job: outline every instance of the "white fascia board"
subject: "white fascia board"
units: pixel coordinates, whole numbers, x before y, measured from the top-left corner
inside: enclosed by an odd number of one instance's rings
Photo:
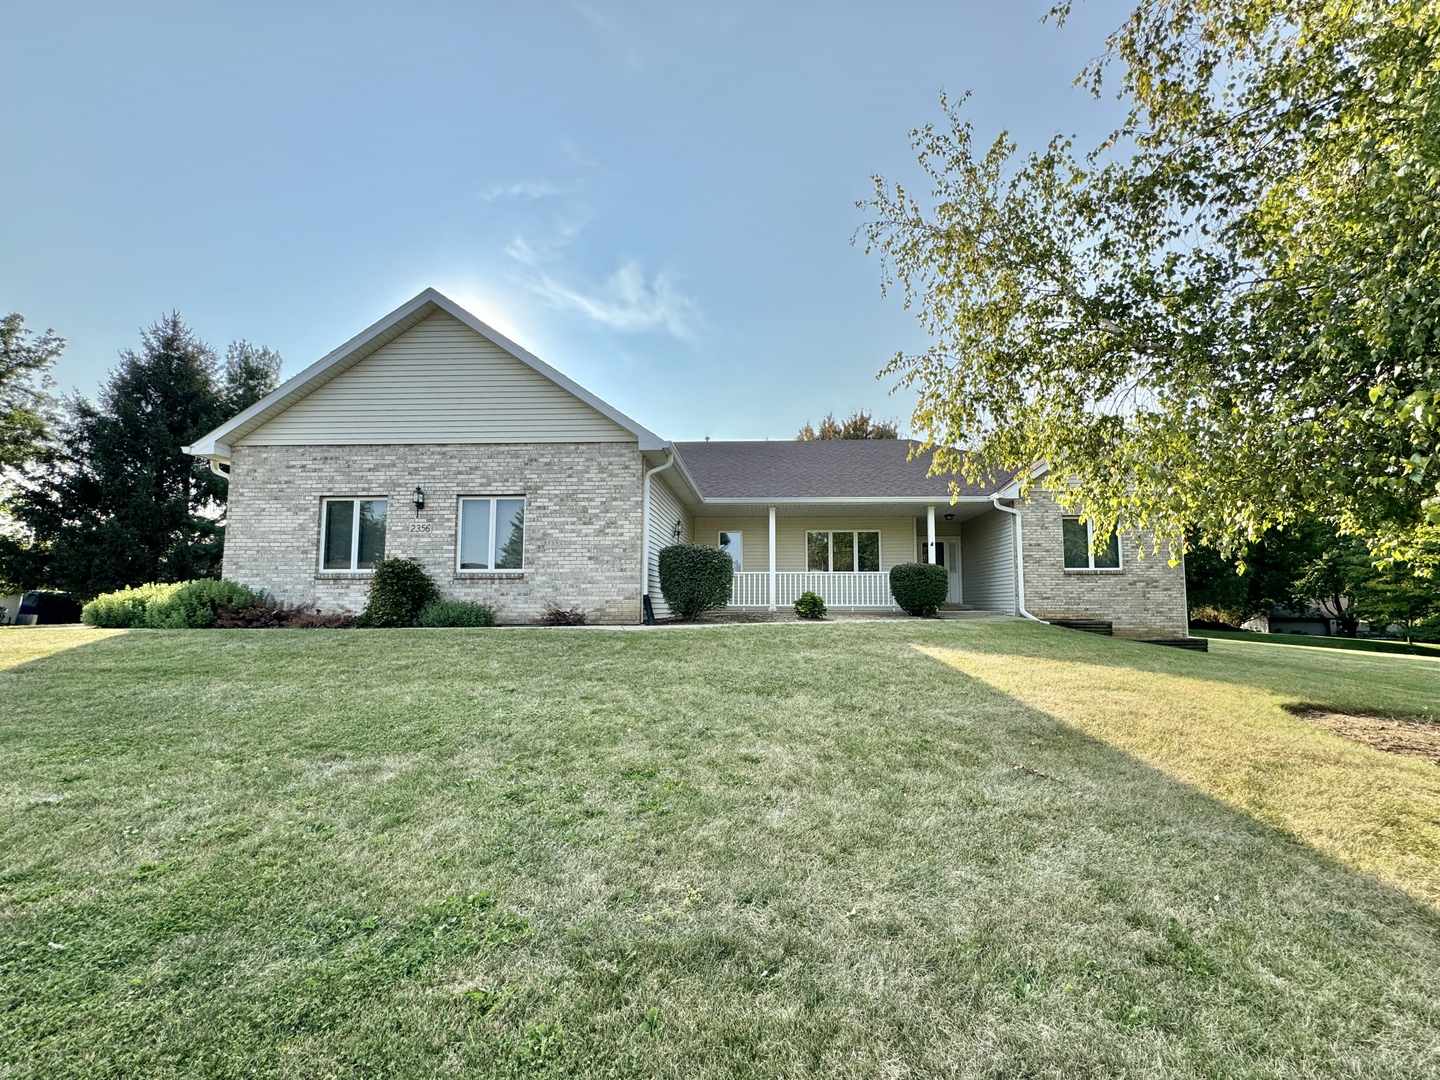
[[[288,380],[265,397],[182,450],[195,456],[230,456],[229,438],[237,433],[248,433],[247,425],[273,409],[276,414],[328,381],[325,377],[364,347],[402,322],[419,314],[428,306],[447,313],[637,437],[640,451],[668,448],[669,444],[504,336],[433,288],[428,288]]]
[[[1014,499],[1020,497],[1021,481],[1017,474],[1017,478],[985,499],[988,501],[994,498]],[[1028,479],[1033,480],[1037,479],[1049,471],[1049,463],[1039,462],[1028,471]]]
[[[853,497],[841,496],[817,497],[729,497],[719,496],[703,498],[704,503],[713,503],[785,506],[792,505],[852,504],[880,504],[913,503],[917,505],[954,505],[964,503],[989,503],[993,496],[985,495],[948,496],[944,495],[896,495],[888,496]]]

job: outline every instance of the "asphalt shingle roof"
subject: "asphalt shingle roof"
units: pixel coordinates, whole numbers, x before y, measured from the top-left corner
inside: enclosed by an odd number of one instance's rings
[[[704,499],[793,498],[949,498],[951,480],[958,482],[961,495],[989,495],[1009,482],[1008,474],[983,485],[971,485],[958,475],[927,476],[932,455],[928,452],[909,459],[914,443],[908,440],[820,440],[812,441],[749,441],[677,442],[673,444]]]

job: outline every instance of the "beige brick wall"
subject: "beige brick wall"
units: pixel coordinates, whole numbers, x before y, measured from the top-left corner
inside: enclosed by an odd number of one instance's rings
[[[1023,515],[1023,535],[1026,607],[1042,619],[1109,619],[1117,636],[1136,638],[1185,637],[1188,633],[1184,565],[1169,566],[1167,548],[1162,544],[1159,554],[1149,554],[1150,536],[1121,536],[1121,571],[1067,571],[1063,565],[1062,511],[1048,492],[1036,490],[1028,503],[1018,506]]]
[[[593,623],[634,623],[640,621],[641,457],[634,443],[545,443],[351,446],[238,446],[233,451],[224,569],[225,576],[286,600],[328,611],[359,611],[365,604],[369,576],[325,574],[318,570],[322,497],[383,496],[389,499],[385,555],[414,557],[426,567],[446,598],[489,603],[503,622],[534,622],[548,601],[585,610]],[[525,572],[517,576],[460,574],[455,570],[459,495],[525,495]],[[426,491],[426,507],[418,520],[432,525],[430,534],[407,531],[416,518],[411,493],[417,483]]]

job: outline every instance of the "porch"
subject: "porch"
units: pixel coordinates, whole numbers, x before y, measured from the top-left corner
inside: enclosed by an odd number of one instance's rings
[[[731,606],[739,608],[768,608],[792,606],[807,590],[822,597],[828,607],[891,610],[900,610],[891,595],[888,572],[861,572],[777,571],[774,576],[775,599],[770,599],[771,573],[761,572],[735,572]]]
[[[900,612],[890,591],[889,570],[899,563],[932,562],[944,566],[950,578],[947,605],[1013,612],[1013,552],[1009,517],[996,511],[988,499],[946,505],[877,501],[866,503],[821,502],[715,507],[685,523],[695,542],[713,544],[730,554],[734,562],[731,610],[788,610],[805,591],[819,595],[828,607],[840,611]]]

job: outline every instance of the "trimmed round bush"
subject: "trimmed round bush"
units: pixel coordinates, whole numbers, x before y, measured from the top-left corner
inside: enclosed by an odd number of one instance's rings
[[[691,621],[704,612],[728,604],[732,595],[734,563],[730,555],[716,547],[691,544],[674,544],[661,549],[658,556],[661,593],[670,609],[681,621]]]
[[[425,605],[420,611],[415,624],[421,627],[489,627],[494,626],[495,618],[493,609],[483,604],[463,601],[435,601]]]
[[[889,573],[889,581],[892,594],[896,602],[904,611],[913,616],[933,617],[948,596],[948,573],[944,566],[920,563],[905,563],[894,566]]]
[[[438,602],[441,598],[436,584],[417,560],[404,558],[392,558],[377,562],[372,576],[366,607],[358,619],[358,625],[369,627],[405,627],[414,626],[421,612],[427,605]]]
[[[828,609],[822,597],[812,591],[806,591],[796,601],[794,607],[797,616],[807,619],[823,619]]]

